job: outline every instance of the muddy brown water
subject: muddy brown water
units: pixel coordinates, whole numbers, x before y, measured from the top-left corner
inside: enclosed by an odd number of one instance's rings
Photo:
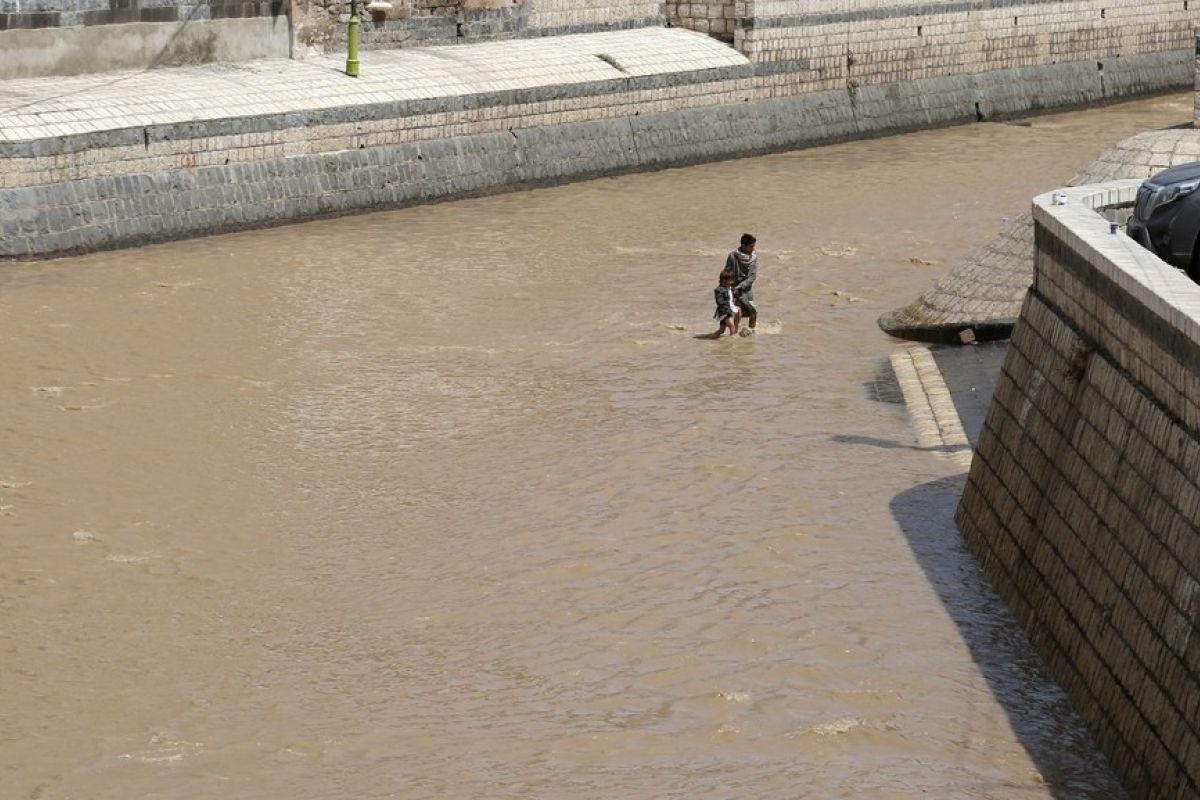
[[[961,546],[951,520],[959,479],[953,464],[919,448],[903,407],[874,400],[868,386],[896,342],[875,329],[877,315],[911,299],[963,254],[1123,136],[1190,119],[1190,95],[1038,118],[1031,125],[985,124],[154,247],[0,269],[0,548],[0,796],[10,798],[417,798],[1120,797],[1104,762]],[[760,335],[707,342],[716,272],[743,229],[760,236]]]

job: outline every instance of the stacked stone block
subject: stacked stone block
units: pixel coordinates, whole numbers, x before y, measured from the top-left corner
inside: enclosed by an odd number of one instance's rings
[[[615,55],[602,43],[554,45],[556,50],[587,46],[583,60],[603,69],[592,81],[553,73],[553,61],[520,49],[554,33],[662,22],[663,5],[645,0],[528,0],[505,8],[477,7],[462,16],[434,13],[364,23],[365,48],[395,46],[389,36],[443,38],[526,39],[478,45],[474,48],[514,47],[485,64],[463,50],[421,55],[411,64],[376,62],[366,73],[380,75],[393,68],[398,87],[417,74],[424,85],[417,95],[368,78],[335,87],[295,71],[251,109],[206,111],[188,103],[157,118],[134,118],[101,128],[79,119],[77,110],[39,109],[35,118],[22,111],[13,131],[0,130],[0,188],[12,190],[0,205],[31,203],[49,216],[37,216],[11,240],[0,241],[0,258],[145,242],[145,232],[127,236],[116,227],[106,238],[49,225],[63,208],[75,227],[104,228],[105,216],[75,214],[79,202],[64,183],[137,175],[161,186],[160,173],[288,159],[341,158],[350,150],[449,140],[477,141],[501,130],[574,149],[577,123],[595,123],[613,129],[603,142],[624,142],[629,129],[640,131],[636,149],[597,150],[590,162],[612,172],[782,149],[859,136],[1086,103],[1181,86],[1192,79],[1193,48],[1175,35],[1200,20],[1200,11],[1179,3],[1073,0],[1022,3],[967,0],[910,4],[892,0],[840,0],[819,8],[800,0],[734,0],[736,45],[749,55],[722,48],[733,59],[711,58],[712,39],[653,26],[629,31],[631,39],[649,33],[692,37],[694,53],[681,56],[670,47]],[[994,51],[987,34],[997,34],[1002,24],[1030,29],[1026,51]],[[441,197],[424,188],[376,200],[367,192],[355,194],[361,208]],[[184,236],[205,231],[182,218],[162,221],[161,238]],[[311,206],[297,201],[261,218],[284,221],[308,216]],[[484,188],[509,187],[516,172],[498,169]],[[485,85],[491,73],[522,89],[501,92]],[[1081,43],[1072,60],[1057,60],[1073,36]],[[317,56],[321,75],[333,75],[341,67]],[[231,228],[248,224],[245,213],[229,211]],[[243,95],[252,93],[256,67],[247,71]],[[564,171],[546,179],[563,180],[593,173]],[[299,95],[303,104],[276,103],[276,96]],[[330,37],[341,36],[345,26],[328,21]],[[414,7],[397,3],[393,12],[413,14]],[[445,75],[426,69],[430,63],[445,65]],[[174,95],[183,78],[164,88]],[[151,197],[144,211],[158,214]],[[345,9],[341,0],[322,9]],[[538,173],[526,161],[524,175]]]
[[[627,29],[661,24],[664,20],[662,3],[657,0],[392,0],[392,9],[371,14],[361,11],[360,47],[365,50],[479,42],[491,40]],[[350,0],[297,0],[298,43],[321,52],[344,51]]]
[[[618,77],[458,95],[273,112],[186,122],[165,122],[78,133],[69,121],[53,126],[55,134],[30,141],[0,141],[0,257],[27,257],[121,246],[302,219],[316,215],[399,205],[533,182],[555,181],[770,151],[963,119],[980,96],[1016,114],[1048,100],[1050,95],[1019,93],[1021,75],[993,74],[977,80],[933,79],[896,87],[864,87],[852,104],[841,91],[799,92],[795,73],[761,73],[750,63],[694,69],[639,75],[639,55],[609,56],[620,68],[609,68],[598,54],[593,62]],[[395,183],[385,171],[359,172],[351,184],[316,187],[306,179],[316,162],[325,171],[359,170],[356,151],[375,148],[403,154],[411,147],[448,146],[463,154],[460,160],[441,158],[420,171],[421,179]],[[224,176],[221,180],[203,178],[192,196],[200,210],[189,215],[170,212],[158,201],[183,174],[205,170]],[[493,147],[496,132],[513,140],[504,158],[519,160],[520,168],[488,155],[493,172],[476,173],[471,157],[475,147]],[[218,183],[230,181],[250,195],[231,199]],[[934,109],[922,100],[937,96],[957,99]],[[694,62],[712,62],[712,53],[696,51]],[[318,202],[308,191],[340,195]],[[378,88],[362,83],[367,97],[378,97]],[[595,53],[605,54],[613,46],[597,43]],[[563,158],[563,153],[584,153],[587,158]]]
[[[910,304],[880,317],[879,324],[885,332],[902,338],[947,343],[959,343],[959,333],[970,328],[978,339],[1008,338],[1020,311],[1025,294],[1033,279],[1034,239],[1032,214],[1025,213],[1014,218],[1009,226],[992,240],[974,251]],[[1067,185],[1076,186],[1122,179],[1145,179],[1168,167],[1200,160],[1200,130],[1188,128],[1145,132],[1129,138],[1102,153],[1093,163],[1072,178]]]
[[[1036,201],[1036,281],[1025,299],[956,517],[964,536],[1059,681],[1063,684],[1136,797],[1181,799],[1200,796],[1200,446],[1200,288],[1123,236],[1108,233],[1108,220],[1083,207],[1131,205],[1137,182],[1071,191],[1067,206],[1053,206],[1049,195]]]
[[[301,57],[346,49],[351,0],[61,0],[0,0],[0,80],[43,75],[71,75],[113,70],[266,58]],[[665,18],[662,0],[391,0],[391,8],[366,12],[367,0],[359,4],[361,49],[372,50],[625,29],[663,24]]]
[[[941,77],[1033,68],[1063,62],[1090,62],[1090,73],[1081,75],[1089,83],[1106,83],[1109,71],[1122,69],[1117,57],[1153,51],[1190,52],[1200,14],[1200,4],[1171,0],[1052,0],[996,3],[989,0],[896,0],[838,0],[817,4],[804,0],[744,0],[736,11],[736,46],[755,63],[805,64],[815,72],[816,84],[825,88],[866,86]],[[989,109],[981,106],[980,114],[989,115]]]
[[[733,41],[736,28],[735,17],[735,0],[699,0],[695,2],[687,2],[679,0],[666,0],[666,16],[669,24],[708,34],[725,41]]]
[[[365,50],[479,42],[490,40],[626,29],[660,24],[664,21],[662,3],[653,0],[393,0],[391,9],[373,13],[361,11],[360,47]],[[322,51],[341,51],[345,49],[350,0],[301,0],[295,5],[299,29],[297,43]]]
[[[478,42],[499,39],[518,38],[528,30],[528,16],[525,5],[503,2],[491,7],[465,7],[461,0],[421,0],[413,3],[394,3],[391,10],[374,13],[362,10],[363,3],[359,4],[360,25],[359,38],[361,51]],[[326,0],[323,4],[312,6],[304,17],[303,30],[298,35],[298,42],[319,52],[345,52],[347,41],[350,2],[341,0]]]
[[[530,32],[535,35],[556,35],[564,33],[598,30],[606,30],[662,24],[664,17],[663,3],[658,0],[525,0],[528,6]]]

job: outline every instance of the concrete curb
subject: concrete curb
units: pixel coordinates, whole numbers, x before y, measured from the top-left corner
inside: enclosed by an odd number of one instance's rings
[[[918,442],[923,448],[937,451],[939,455],[952,461],[965,471],[970,468],[973,452],[944,379],[929,350],[925,348],[913,348],[893,354],[890,361],[918,436]]]

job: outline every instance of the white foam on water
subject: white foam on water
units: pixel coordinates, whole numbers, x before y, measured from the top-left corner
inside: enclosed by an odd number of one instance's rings
[[[760,322],[756,327],[754,335],[765,335],[772,336],[782,333],[783,325],[781,321],[776,320]]]
[[[175,764],[183,761],[185,756],[194,754],[203,750],[203,743],[177,740],[162,734],[155,734],[149,739],[149,749],[136,753],[125,753],[118,757],[123,760],[134,761],[145,764]]]
[[[797,732],[798,733],[793,735],[801,735],[809,733],[821,736],[832,736],[844,734],[865,724],[863,720],[849,717],[840,719],[827,723],[818,724]]]
[[[740,703],[744,703],[750,700],[750,695],[748,692],[738,691],[732,692],[718,692],[717,695],[722,699],[731,702]]]
[[[858,252],[858,247],[847,245],[828,245],[816,248],[816,252],[827,257],[840,258],[847,258],[856,256]]]
[[[162,558],[162,556],[154,554],[110,554],[106,556],[106,560],[115,563],[141,563]]]

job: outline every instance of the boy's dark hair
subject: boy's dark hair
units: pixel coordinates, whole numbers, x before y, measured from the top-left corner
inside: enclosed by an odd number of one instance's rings
[[[742,246],[756,244],[756,237],[749,233],[745,233],[741,235],[740,243]]]
[[[723,270],[719,275],[718,282],[721,283],[727,279],[731,281],[735,280],[735,276],[732,272]]]

